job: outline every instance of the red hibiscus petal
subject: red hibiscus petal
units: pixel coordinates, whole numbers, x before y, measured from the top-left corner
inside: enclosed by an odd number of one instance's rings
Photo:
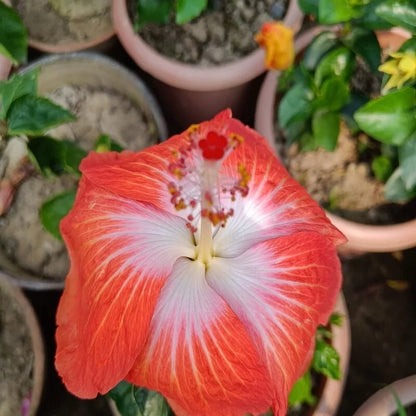
[[[83,398],[93,398],[99,393],[105,393],[123,379],[130,369],[144,344],[158,295],[176,259],[181,255],[190,256],[194,251],[192,237],[183,220],[161,211],[150,205],[128,200],[96,187],[85,176],[81,182],[74,209],[61,223],[61,232],[68,247],[71,260],[71,267],[57,313],[57,340],[56,367],[69,391]]]
[[[263,366],[260,362],[258,354],[244,327],[227,305],[205,282],[205,267],[201,262],[184,259],[179,259],[160,295],[150,330],[147,344],[128,377],[128,381],[159,391],[183,413],[218,416],[224,415],[264,412],[271,404],[271,394],[270,381]]]

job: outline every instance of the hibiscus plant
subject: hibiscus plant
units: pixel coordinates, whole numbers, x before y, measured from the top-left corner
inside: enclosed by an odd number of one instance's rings
[[[323,25],[333,26],[316,35],[297,64],[292,66],[281,75],[278,90],[283,95],[278,110],[278,120],[285,133],[289,143],[298,142],[301,150],[313,150],[321,147],[330,151],[335,150],[342,118],[354,134],[362,131],[381,143],[379,155],[372,162],[373,171],[376,177],[386,183],[385,198],[394,201],[406,201],[416,196],[416,92],[414,88],[416,80],[416,3],[410,0],[298,0],[302,9]],[[387,29],[398,25],[408,31],[409,38],[398,51],[391,54],[391,59],[381,65],[381,50],[375,30]],[[360,86],[355,78],[357,65],[367,78],[379,79],[379,87],[373,90]]]
[[[162,143],[138,152],[92,152],[80,162],[81,178],[73,209],[60,223],[61,232],[68,249],[71,265],[57,313],[55,366],[68,390],[80,398],[92,398],[116,388],[111,394],[141,403],[142,408],[134,414],[146,413],[147,406],[156,406],[163,414],[190,415],[237,415],[265,413],[269,408],[275,416],[285,416],[290,390],[311,364],[315,348],[327,335],[317,335],[317,327],[328,324],[341,286],[341,269],[335,246],[345,242],[345,237],[331,224],[321,208],[287,172],[262,136],[235,119],[227,109],[212,120],[196,125]],[[160,392],[169,405],[158,399]]]
[[[183,24],[197,17],[207,8],[208,0],[136,0],[135,3],[137,19],[135,25],[137,29],[149,23],[162,24],[169,23],[173,15],[177,24]]]

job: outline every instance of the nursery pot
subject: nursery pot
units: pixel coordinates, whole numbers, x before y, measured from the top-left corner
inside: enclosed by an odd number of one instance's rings
[[[348,242],[339,248],[340,253],[348,255],[365,252],[390,252],[416,247],[416,218],[406,222],[390,225],[369,225],[351,221],[328,212],[327,216],[336,227],[346,235]],[[260,90],[257,102],[255,116],[255,129],[268,140],[270,145],[274,148],[275,135],[274,130],[274,125],[276,114],[276,91],[279,73],[274,71],[269,71],[265,78]],[[378,33],[380,45],[391,50],[396,50],[401,44],[406,35],[401,29],[392,29],[391,31]],[[306,32],[295,41],[295,50],[300,51],[306,48],[314,36],[324,29],[317,27]]]
[[[403,407],[408,406],[416,402],[416,375],[413,375],[397,381],[385,387],[377,392],[366,401],[354,414],[354,416],[390,416],[397,413],[397,404],[393,393],[395,393]]]
[[[206,67],[182,63],[163,56],[145,42],[134,30],[127,9],[126,0],[113,0],[113,22],[116,33],[124,48],[136,63],[140,67],[154,78],[154,85],[166,115],[181,129],[186,128],[190,125],[211,118],[220,111],[228,107],[232,109],[235,117],[245,119],[253,113],[255,100],[261,80],[260,76],[265,72],[264,61],[264,51],[259,48],[247,56],[236,61],[215,66]],[[301,25],[303,16],[295,0],[291,0],[283,22],[297,32]]]
[[[45,360],[42,334],[34,310],[20,288],[13,286],[0,270],[0,334],[1,364],[3,375],[0,380],[0,415],[5,416],[14,416],[18,414],[29,416],[34,416],[37,411],[41,398],[44,381],[44,364]],[[24,387],[27,382],[30,387],[27,391]],[[26,341],[30,341],[30,345],[26,345]]]
[[[311,416],[335,416],[338,408],[341,401],[347,377],[350,357],[351,337],[351,332],[349,316],[344,296],[341,292],[335,306],[334,311],[342,316],[342,325],[339,327],[334,325],[330,328],[333,335],[332,344],[339,354],[340,358],[340,366],[342,377],[339,381],[327,378],[324,382],[323,387],[316,406],[308,415]],[[114,416],[120,416],[115,404],[110,398],[109,404]]]
[[[107,134],[124,148],[137,151],[168,138],[165,121],[153,96],[142,81],[115,61],[97,54],[81,53],[46,56],[27,67],[24,71],[39,68],[39,94],[49,96],[75,113],[77,120],[51,130],[48,134],[54,137],[72,140],[86,151],[91,150],[100,134]],[[47,179],[38,174],[25,179],[17,190],[14,201],[6,215],[0,218],[0,268],[15,285],[38,290],[63,288],[66,275],[69,268],[69,261],[64,244],[44,230],[39,219],[39,208],[45,201],[61,192],[76,189],[77,179],[67,174]]]
[[[93,48],[104,48],[115,34],[111,20],[111,0],[9,0],[12,5],[22,18],[28,31],[29,43],[31,47],[43,52],[56,53],[73,52]]]

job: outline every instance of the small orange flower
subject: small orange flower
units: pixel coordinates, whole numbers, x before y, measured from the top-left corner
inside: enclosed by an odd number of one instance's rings
[[[258,44],[266,49],[265,64],[266,68],[271,69],[277,69],[284,70],[290,67],[294,60],[293,31],[280,22],[268,22],[263,24],[261,31],[255,35],[255,39]]]

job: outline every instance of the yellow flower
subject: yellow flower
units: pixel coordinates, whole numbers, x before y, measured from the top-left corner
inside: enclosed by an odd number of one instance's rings
[[[294,57],[293,31],[280,22],[268,22],[263,24],[261,31],[255,35],[255,39],[260,46],[266,49],[265,64],[266,68],[271,69],[276,69],[285,70],[293,63]]]
[[[379,67],[379,71],[383,72],[391,76],[390,77],[383,90],[388,90],[395,87],[399,88],[407,81],[412,79],[416,79],[416,53],[413,51],[409,51],[407,52],[396,52],[389,54],[393,59],[389,60],[383,64]]]

